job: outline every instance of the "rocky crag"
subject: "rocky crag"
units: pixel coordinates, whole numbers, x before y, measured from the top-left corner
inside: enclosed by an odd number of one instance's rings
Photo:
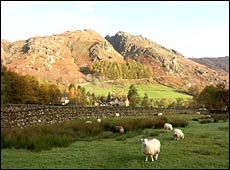
[[[154,79],[158,81],[163,84],[185,90],[194,85],[199,84],[203,86],[220,83],[224,83],[228,86],[229,74],[220,70],[214,70],[203,65],[193,61],[187,58],[175,50],[166,48],[140,35],[132,35],[121,31],[112,36],[108,35],[105,37],[113,46],[125,59],[130,58],[134,59],[140,62],[149,66],[153,71],[154,75]]]
[[[23,75],[28,74],[36,76],[42,80],[57,81],[68,85],[71,83],[84,83],[90,80],[86,74],[82,71],[86,67],[95,61],[106,60],[114,62],[125,62],[126,59],[130,58],[138,61],[146,65],[152,69],[154,74],[153,78],[157,81],[163,84],[182,90],[188,90],[188,88],[197,84],[204,86],[212,84],[224,83],[228,86],[229,77],[229,73],[221,70],[215,70],[193,61],[187,58],[175,50],[166,48],[140,35],[133,35],[123,32],[118,32],[113,36],[108,35],[104,38],[92,29],[69,31],[60,34],[55,34],[50,36],[40,37],[32,37],[26,40],[22,40],[14,42],[9,42],[6,40],[1,40],[1,63],[11,70]]]
[[[90,30],[84,30],[68,31],[64,33],[43,37],[33,37],[28,39],[24,41],[17,41],[12,43],[5,40],[1,40],[1,56],[2,64],[5,65],[12,70],[23,75],[30,74],[45,80],[46,79],[50,81],[62,80],[64,84],[65,83],[76,83],[81,83],[86,81],[86,76],[80,70],[95,61],[100,60],[108,60],[116,62],[124,62],[123,57],[119,53],[115,51],[111,44],[109,43],[101,36],[93,30],[89,29]]]

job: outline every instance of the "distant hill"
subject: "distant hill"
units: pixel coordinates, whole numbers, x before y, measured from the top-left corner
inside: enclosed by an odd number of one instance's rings
[[[198,84],[202,86],[223,82],[228,85],[229,77],[229,73],[221,70],[214,70],[191,60],[182,55],[181,53],[173,49],[169,49],[151,40],[140,35],[134,35],[119,31],[113,36],[107,35],[105,38],[92,29],[83,29],[85,30],[66,31],[64,33],[41,37],[40,36],[32,37],[26,40],[22,40],[14,42],[9,42],[6,40],[1,40],[1,63],[11,70],[23,75],[28,74],[33,75],[43,80],[55,81],[65,85],[72,83],[80,84],[81,83],[92,82],[94,77],[83,70],[96,61],[107,61],[125,63],[128,58],[136,60],[152,69],[153,73],[153,79],[159,83],[181,90],[188,90],[189,87]]]
[[[210,68],[216,70],[222,70],[228,72],[229,72],[229,56],[224,56],[226,57],[218,57],[214,58],[210,57],[200,58],[189,58],[192,60],[198,63],[205,65]]]

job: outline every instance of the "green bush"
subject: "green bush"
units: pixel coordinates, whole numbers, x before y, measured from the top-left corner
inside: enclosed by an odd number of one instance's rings
[[[159,120],[155,120],[154,123],[154,128],[163,128],[165,123],[168,122],[166,120],[158,119]]]
[[[223,120],[221,121],[226,122],[229,118],[229,114],[228,113],[226,114],[212,114],[213,119],[214,117],[214,122],[218,122],[219,120]]]
[[[186,127],[188,125],[188,121],[180,119],[176,119],[168,122],[171,123],[173,127]]]
[[[205,119],[198,121],[203,124],[206,123],[211,123],[213,121],[210,119]]]

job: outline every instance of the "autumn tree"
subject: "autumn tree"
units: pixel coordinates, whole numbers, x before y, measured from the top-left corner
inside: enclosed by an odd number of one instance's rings
[[[198,100],[199,101],[201,105],[203,105],[209,109],[224,109],[226,106],[228,110],[229,108],[229,90],[226,90],[222,84],[218,84],[216,87],[212,85],[210,86],[206,86],[202,92],[200,94]]]
[[[128,95],[127,96],[129,101],[129,105],[135,107],[136,105],[137,107],[140,101],[139,96],[139,95],[137,91],[137,90],[133,84],[131,84],[129,88]]]
[[[53,103],[57,102],[58,98],[61,96],[61,92],[57,85],[54,84],[50,84],[48,88],[49,102],[49,103]]]
[[[150,104],[149,99],[147,93],[145,93],[143,98],[142,101],[141,106],[144,107],[149,107]]]

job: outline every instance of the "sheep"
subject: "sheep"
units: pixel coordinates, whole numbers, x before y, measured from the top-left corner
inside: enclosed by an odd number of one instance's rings
[[[145,155],[146,157],[145,161],[148,161],[148,155],[152,156],[151,157],[151,160],[154,161],[153,156],[153,154],[156,161],[158,158],[158,154],[160,153],[160,149],[161,145],[159,140],[157,139],[153,139],[149,140],[145,138],[146,139],[141,139],[142,143],[142,151]]]
[[[115,132],[124,133],[124,128],[121,126],[113,126],[112,131]]]
[[[101,119],[97,118],[96,122],[97,121],[99,124],[101,121]]]
[[[92,124],[92,121],[87,121],[84,123],[88,124]]]
[[[158,113],[157,116],[162,116],[163,114],[162,113]]]
[[[196,112],[196,114],[200,115],[200,112]]]
[[[165,123],[164,125],[164,129],[167,131],[169,131],[173,129],[172,124],[168,123]]]
[[[184,132],[183,134],[182,130],[178,129],[175,129],[173,133],[174,138],[177,140],[181,139],[179,138],[184,139]]]
[[[118,117],[121,115],[119,113],[115,113],[115,116]]]

